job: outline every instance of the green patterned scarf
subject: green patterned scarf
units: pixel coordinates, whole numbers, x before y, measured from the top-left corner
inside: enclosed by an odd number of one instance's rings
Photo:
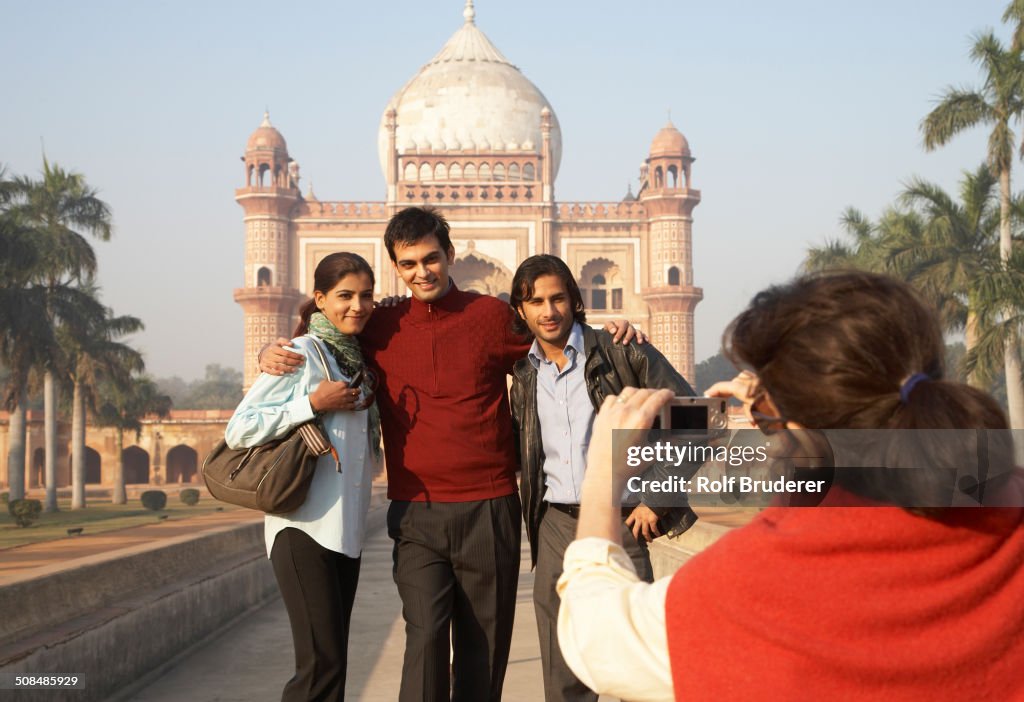
[[[309,333],[324,341],[344,374],[350,378],[363,368],[368,376],[372,375],[366,365],[357,339],[353,336],[341,333],[331,321],[322,312],[316,312],[311,315],[309,323]],[[381,440],[380,417],[377,405],[375,401],[369,407],[368,420],[370,431],[370,441],[375,454],[379,459],[381,450]],[[365,382],[370,382],[368,377]]]

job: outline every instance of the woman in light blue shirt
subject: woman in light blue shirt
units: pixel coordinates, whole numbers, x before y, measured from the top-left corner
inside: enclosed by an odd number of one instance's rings
[[[372,479],[380,460],[380,424],[375,404],[369,398],[372,382],[364,381],[358,389],[351,387],[355,378],[373,376],[366,367],[355,335],[363,329],[373,310],[374,274],[368,263],[355,253],[331,253],[318,264],[314,276],[314,297],[303,307],[291,348],[307,358],[295,373],[279,376],[262,374],[252,386],[227,425],[226,440],[231,448],[249,448],[283,436],[295,427],[319,414],[339,460],[330,454],[320,457],[305,503],[290,514],[265,516],[265,534],[267,549],[290,620],[295,651],[296,671],[283,690],[282,702],[344,699],[349,625],[359,572]],[[336,381],[329,381],[313,344],[320,344]]]

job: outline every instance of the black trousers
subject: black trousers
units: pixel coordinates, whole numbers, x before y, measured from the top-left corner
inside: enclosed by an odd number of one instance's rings
[[[500,698],[511,644],[520,556],[521,507],[517,493],[501,498],[460,503],[392,502],[388,514],[388,531],[393,541],[394,577],[403,605],[403,614],[406,624],[406,645],[399,701],[404,702],[497,702]]]
[[[271,553],[271,562],[290,621],[295,654],[295,675],[285,684],[281,702],[340,702],[344,700],[350,619],[358,581],[361,561],[324,548],[302,530],[287,527],[277,534]]]
[[[577,519],[550,507],[545,510],[538,532],[538,553],[535,574],[533,595],[540,645],[546,702],[597,702],[598,694],[589,689],[575,676],[562,657],[557,638],[557,621],[560,599],[554,587],[563,571],[564,552],[576,536]],[[647,544],[643,537],[636,539],[629,528],[623,523],[621,536],[623,545],[641,579],[650,582],[653,578]]]

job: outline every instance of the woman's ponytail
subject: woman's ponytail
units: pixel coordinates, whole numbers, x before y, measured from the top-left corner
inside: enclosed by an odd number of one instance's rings
[[[308,332],[310,319],[313,313],[318,311],[314,298],[310,298],[300,309],[300,317],[299,322],[292,334],[293,338],[304,335]]]

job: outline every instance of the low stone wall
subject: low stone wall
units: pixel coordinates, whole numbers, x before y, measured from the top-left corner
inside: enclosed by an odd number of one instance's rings
[[[18,702],[68,700],[87,702],[105,699],[251,609],[277,595],[276,585],[263,542],[262,522],[231,527],[161,543],[117,551],[88,564],[0,587],[0,675],[77,675],[84,683],[84,689],[62,691],[46,690],[17,692]]]

